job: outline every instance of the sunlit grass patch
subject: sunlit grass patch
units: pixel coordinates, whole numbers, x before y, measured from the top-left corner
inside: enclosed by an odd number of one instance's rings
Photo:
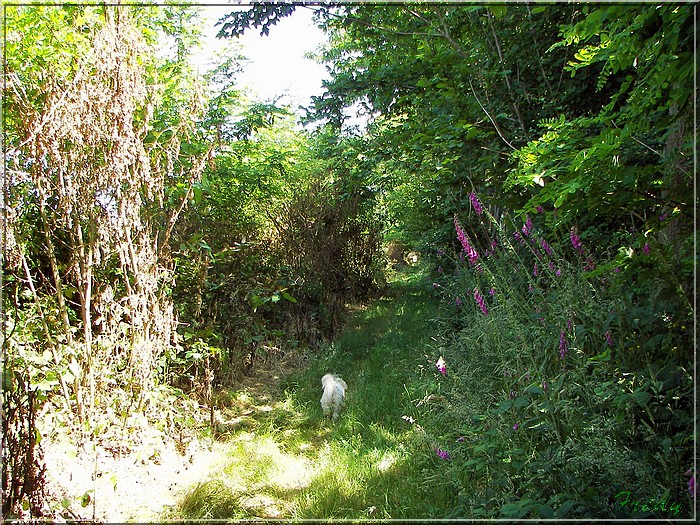
[[[183,498],[179,510],[182,515],[188,518],[201,519],[213,519],[242,518],[248,515],[240,506],[239,501],[239,496],[235,493],[221,480],[211,480],[199,484]]]
[[[312,357],[306,368],[284,378],[279,384],[278,401],[270,401],[271,411],[256,410],[254,428],[229,435],[227,458],[218,475],[238,498],[238,507],[251,517],[300,519],[323,518],[379,519],[441,517],[447,514],[455,496],[449,480],[440,479],[442,464],[435,460],[432,441],[423,433],[418,432],[409,415],[418,417],[409,385],[417,366],[425,360],[426,345],[430,344],[425,286],[418,282],[419,272],[398,285],[403,290],[395,300],[375,303],[357,313],[347,330],[331,345]],[[321,392],[320,377],[327,372],[337,372],[348,382],[346,403],[336,424],[323,418],[319,402]],[[251,405],[250,400],[239,396],[239,410]]]
[[[444,515],[449,507],[451,491],[446,491],[445,482],[421,483],[425,468],[429,466],[424,450],[417,449],[404,445],[396,440],[394,446],[369,447],[360,434],[328,443],[320,450],[317,462],[318,472],[309,485],[301,491],[294,507],[294,519],[328,518],[377,519],[404,518],[425,518]]]
[[[184,518],[229,518],[234,519],[250,517],[276,518],[288,516],[290,511],[289,507],[294,493],[310,483],[313,475],[313,468],[309,458],[284,451],[280,443],[272,436],[244,432],[239,434],[227,444],[224,455],[225,461],[215,473],[215,479],[198,486],[187,495],[180,506],[179,511]]]

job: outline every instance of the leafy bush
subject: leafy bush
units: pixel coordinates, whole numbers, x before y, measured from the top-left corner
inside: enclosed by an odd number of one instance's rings
[[[650,509],[665,498],[677,504],[674,511],[689,516],[692,507],[683,474],[692,463],[692,386],[689,324],[692,313],[680,290],[659,302],[660,290],[650,296],[649,291],[658,287],[641,268],[657,268],[664,255],[645,250],[607,248],[614,256],[603,260],[600,247],[595,257],[574,229],[563,239],[556,239],[537,215],[517,225],[507,217],[499,223],[473,199],[474,212],[467,220],[473,229],[467,229],[455,218],[455,230],[460,243],[451,257],[443,253],[433,286],[442,299],[442,359],[435,374],[441,385],[442,396],[432,400],[432,423],[447,443],[452,442],[450,475],[463,489],[463,504],[454,516],[483,517],[640,517],[631,505],[621,505],[616,496],[629,490]],[[491,239],[487,230],[495,225],[497,234]]]

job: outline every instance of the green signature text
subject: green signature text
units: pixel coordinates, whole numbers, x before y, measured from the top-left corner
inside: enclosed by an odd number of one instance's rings
[[[636,513],[668,513],[676,517],[680,512],[680,503],[669,502],[668,494],[659,500],[647,499],[636,500],[631,491],[622,491],[615,496],[617,504],[622,508],[627,506],[631,510]]]

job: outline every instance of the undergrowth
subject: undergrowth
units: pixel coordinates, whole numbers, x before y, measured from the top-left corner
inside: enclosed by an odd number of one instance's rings
[[[334,343],[313,357],[308,367],[284,378],[279,387],[280,401],[244,432],[230,434],[225,462],[214,476],[188,493],[177,510],[164,518],[282,518],[301,519],[324,518],[401,518],[443,516],[454,503],[455,492],[439,473],[444,464],[435,455],[433,438],[418,424],[416,403],[425,394],[412,388],[414,376],[430,369],[430,320],[435,316],[434,305],[428,297],[425,276],[417,269],[410,275],[399,276],[393,287],[396,298],[379,299],[355,315],[350,325]],[[320,377],[327,372],[339,373],[348,383],[346,404],[337,423],[333,424],[323,418],[320,407]]]
[[[692,342],[690,305],[682,297],[665,301],[656,295],[660,284],[643,271],[671,254],[633,239],[627,241],[632,246],[607,259],[593,253],[574,229],[563,240],[529,217],[519,226],[506,217],[501,223],[479,207],[469,234],[455,217],[455,230],[461,246],[452,256],[440,250],[432,289],[441,301],[439,340],[442,351],[435,354],[437,380],[430,385],[436,395],[431,399],[427,425],[443,437],[449,460],[447,476],[460,488],[458,503],[449,516],[459,518],[676,518],[694,515]]]
[[[287,376],[280,385],[279,402],[244,432],[231,434],[227,458],[217,475],[188,494],[175,517],[194,518],[349,518],[353,519],[488,518],[671,518],[692,516],[693,501],[687,489],[692,463],[691,377],[682,364],[682,334],[671,332],[666,360],[633,361],[629,354],[644,347],[644,341],[623,332],[628,312],[613,287],[601,287],[589,272],[551,249],[551,267],[535,254],[542,235],[530,224],[528,242],[501,240],[501,247],[475,265],[457,255],[451,259],[442,251],[439,271],[430,272],[427,265],[409,268],[392,282],[393,297],[381,298],[357,313],[341,337],[312,357],[307,367]],[[323,419],[319,405],[321,376],[327,372],[339,373],[348,384],[346,404],[336,425]],[[533,276],[535,260],[545,270]]]

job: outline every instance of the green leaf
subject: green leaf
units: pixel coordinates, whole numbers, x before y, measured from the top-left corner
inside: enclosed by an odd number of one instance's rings
[[[530,401],[528,397],[523,396],[519,396],[514,400],[513,405],[516,408],[523,408],[529,405]]]
[[[297,303],[297,300],[292,296],[286,292],[283,291],[282,293],[282,297],[287,300],[293,303]]]
[[[495,18],[499,19],[506,15],[507,11],[507,7],[504,5],[499,5],[493,4],[495,5],[489,5],[489,9]]]
[[[529,385],[525,390],[525,392],[541,395],[545,393],[541,386],[537,385]]]
[[[87,490],[89,491],[85,492],[81,498],[81,505],[82,507],[86,507],[91,503],[92,499],[90,493],[91,492],[93,492],[93,490]]]
[[[651,396],[648,391],[637,391],[630,395],[630,398],[634,400],[636,404],[643,407],[646,406]]]

